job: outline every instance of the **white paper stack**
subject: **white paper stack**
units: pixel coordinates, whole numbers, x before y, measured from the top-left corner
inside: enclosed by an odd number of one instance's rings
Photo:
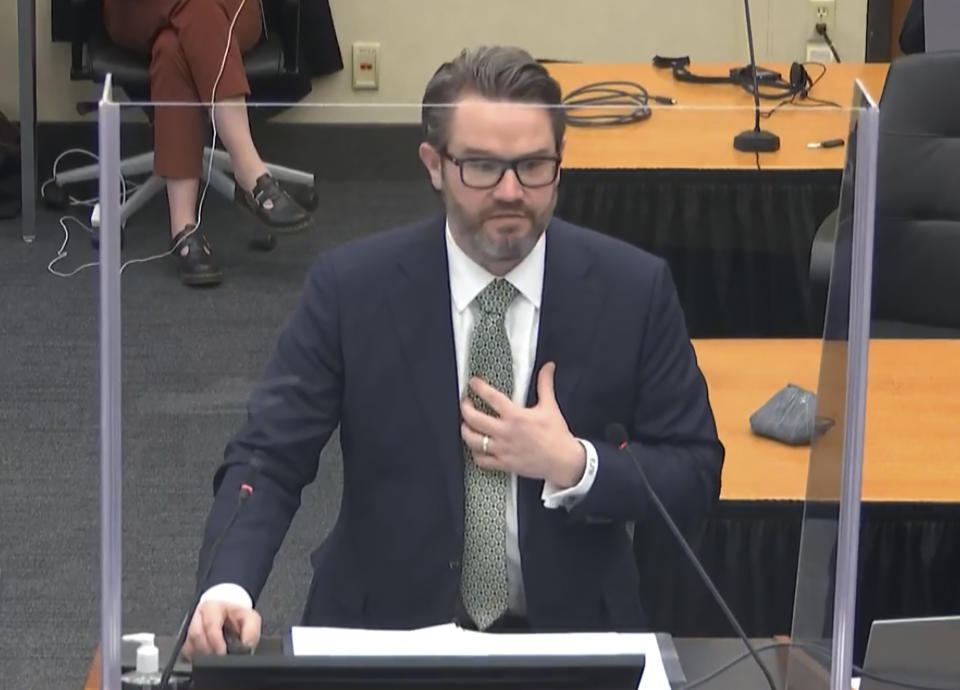
[[[652,633],[487,633],[465,630],[453,624],[408,631],[321,627],[292,627],[293,654],[297,656],[497,656],[559,656],[582,655],[587,656],[645,654],[645,669],[638,690],[670,690],[656,636]]]

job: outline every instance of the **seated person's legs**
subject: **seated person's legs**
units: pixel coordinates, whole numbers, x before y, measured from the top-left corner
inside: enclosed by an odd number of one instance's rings
[[[218,283],[222,277],[222,271],[214,263],[209,245],[202,231],[196,230],[198,193],[202,164],[202,153],[205,140],[205,117],[201,107],[175,107],[162,105],[154,109],[155,173],[166,179],[172,242],[178,249],[178,261],[181,280],[189,285],[206,285]],[[170,102],[196,102],[200,100],[194,85],[176,32],[168,27],[161,30],[153,41],[151,53],[151,99],[159,103]]]
[[[218,136],[231,156],[237,187],[237,201],[271,228],[301,229],[310,221],[307,212],[282,191],[269,174],[252,141],[244,102],[250,92],[242,62],[242,53],[256,44],[261,34],[260,0],[246,0],[241,9],[239,0],[108,0],[105,4],[106,25],[113,41],[129,49],[151,53],[151,100],[157,102],[210,102],[217,84],[215,116]],[[221,272],[213,262],[209,243],[200,232],[192,232],[197,223],[197,205],[206,123],[200,107],[159,107],[155,109],[154,133],[155,149],[154,173],[167,179],[171,234],[178,248],[181,277],[187,284],[212,284],[220,281]],[[231,41],[224,57],[228,34]],[[229,25],[236,15],[231,34]]]
[[[259,0],[248,0],[241,6],[241,0],[181,0],[171,17],[171,24],[177,34],[181,50],[200,99],[209,103],[216,83],[216,92],[214,114],[218,135],[231,157],[239,190],[237,200],[272,228],[302,229],[309,220],[308,214],[286,194],[270,176],[252,141],[245,103],[250,91],[242,61],[242,54],[254,46],[261,36],[261,16]],[[235,15],[236,19],[232,34],[229,25]]]

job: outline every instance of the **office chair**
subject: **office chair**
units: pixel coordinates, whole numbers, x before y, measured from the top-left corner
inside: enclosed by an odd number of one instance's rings
[[[873,290],[873,316],[880,335],[960,337],[960,213],[960,87],[960,52],[938,52],[901,57],[892,62],[879,104],[879,128]],[[829,282],[836,228],[835,211],[818,227],[811,250],[810,277],[817,304],[823,304]]]
[[[103,20],[100,0],[70,0],[71,80],[88,80],[102,85],[107,74],[113,74],[113,83],[121,88],[134,100],[149,101],[149,57],[131,53],[115,45],[109,38]],[[247,0],[260,2],[265,26],[260,42],[242,56],[251,92],[248,102],[255,103],[258,91],[274,92],[275,88],[296,75],[301,0]],[[151,175],[121,205],[121,228],[125,225],[130,216],[164,188],[164,180],[152,174],[154,155],[152,151],[120,160],[122,176]],[[272,176],[285,185],[290,195],[310,212],[316,209],[318,200],[314,174],[266,162],[266,166]],[[234,197],[235,186],[230,158],[226,152],[205,146],[203,157],[202,181],[231,201]],[[42,194],[44,201],[56,206],[64,206],[63,185],[99,179],[99,164],[92,164],[61,172],[56,172],[53,181]],[[77,105],[78,112],[83,114],[96,110],[96,102],[82,102]],[[272,113],[274,109],[252,108],[251,115]]]

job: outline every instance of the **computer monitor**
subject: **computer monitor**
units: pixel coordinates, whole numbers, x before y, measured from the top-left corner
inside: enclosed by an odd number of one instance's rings
[[[924,14],[925,52],[934,52],[960,50],[960,3],[955,0],[924,0]]]
[[[863,668],[870,676],[879,676],[910,685],[950,688],[960,688],[960,616],[879,620],[873,622],[868,640]],[[870,678],[865,675],[861,680],[860,690],[899,690],[904,685],[897,685]]]

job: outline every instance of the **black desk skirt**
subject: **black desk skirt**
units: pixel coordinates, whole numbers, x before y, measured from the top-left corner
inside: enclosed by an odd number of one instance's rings
[[[668,260],[686,316],[691,337],[820,337],[823,305],[814,303],[810,288],[809,261],[813,237],[822,220],[839,205],[840,170],[784,171],[730,170],[601,170],[571,169],[562,171],[557,216],[620,238]]]
[[[960,614],[960,504],[865,503],[861,519],[859,578],[855,638],[855,662],[862,662],[871,621],[875,619]],[[702,526],[687,535],[702,563],[749,636],[766,637],[790,633],[801,528],[803,503],[794,501],[722,501]],[[683,637],[728,637],[735,634],[667,529],[657,522],[635,532],[635,552],[641,576],[641,595],[652,629]]]

